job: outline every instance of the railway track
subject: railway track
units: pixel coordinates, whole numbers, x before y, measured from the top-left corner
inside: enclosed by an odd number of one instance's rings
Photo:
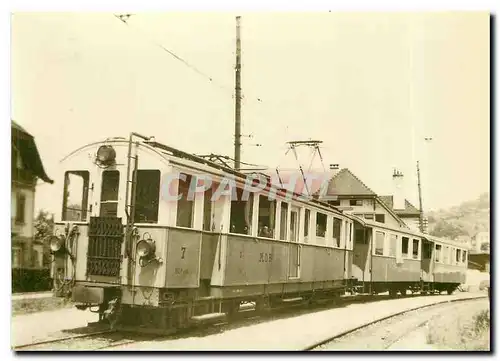
[[[321,300],[313,305],[300,303],[275,308],[269,311],[258,312],[246,306],[244,311],[240,311],[230,319],[213,324],[205,325],[199,325],[193,328],[185,329],[169,335],[161,334],[154,335],[131,331],[124,331],[105,329],[64,336],[58,338],[39,341],[31,343],[13,346],[14,351],[68,350],[104,350],[137,342],[193,336],[204,336],[211,333],[217,333],[234,328],[270,321],[284,317],[298,316],[332,308],[342,307],[349,304],[376,302],[395,298],[388,295],[351,295],[333,299]],[[443,301],[401,312],[388,316],[349,330],[312,345],[305,350],[311,350],[321,345],[370,325],[411,311],[416,309],[423,308],[442,303],[461,301],[461,299]],[[403,296],[397,296],[398,299],[419,297],[421,294],[410,294]]]
[[[486,296],[475,296],[467,298],[459,299],[454,299],[436,302],[431,304],[424,305],[391,314],[387,316],[378,318],[369,322],[364,323],[355,327],[350,328],[342,332],[337,333],[329,337],[313,343],[302,349],[304,351],[313,351],[321,349],[321,347],[339,339],[371,326],[379,323],[385,321],[419,310],[427,309],[441,305],[460,302],[464,302],[489,298],[485,295]],[[422,323],[425,324],[426,322]]]

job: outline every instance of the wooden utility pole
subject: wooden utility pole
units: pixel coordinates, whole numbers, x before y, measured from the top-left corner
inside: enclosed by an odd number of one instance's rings
[[[419,228],[421,233],[424,233],[424,220],[423,211],[422,196],[421,185],[420,174],[419,161],[417,161],[417,172],[418,184],[419,204],[419,208],[420,212],[419,217]]]
[[[234,166],[236,170],[240,170],[241,144],[241,50],[240,27],[240,16],[236,16],[236,54],[235,77],[235,127],[234,160]]]

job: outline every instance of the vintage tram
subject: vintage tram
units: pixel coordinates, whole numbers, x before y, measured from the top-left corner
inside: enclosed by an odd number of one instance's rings
[[[252,302],[258,310],[294,302],[336,297],[348,290],[361,292],[452,291],[463,281],[467,258],[465,248],[404,228],[394,229],[347,214],[332,206],[279,187],[268,178],[239,172],[162,144],[134,132],[129,138],[114,138],[86,145],[72,152],[61,161],[63,171],[60,176],[62,208],[57,218],[52,239],[54,291],[60,296],[70,294],[77,307],[98,312],[101,320],[123,328],[162,330],[173,330],[196,323],[226,317],[237,312],[242,304]]]

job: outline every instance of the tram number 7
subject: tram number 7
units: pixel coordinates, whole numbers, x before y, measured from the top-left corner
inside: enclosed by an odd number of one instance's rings
[[[185,257],[185,255],[186,247],[181,247],[181,259],[184,259]]]
[[[259,263],[260,262],[272,262],[272,253],[260,253]]]

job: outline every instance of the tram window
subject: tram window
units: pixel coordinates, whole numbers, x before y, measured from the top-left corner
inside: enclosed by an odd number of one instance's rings
[[[137,170],[137,182],[135,185],[135,192],[134,221],[140,223],[156,223],[158,219],[159,196],[160,190],[160,170]],[[133,177],[135,177],[135,170],[133,173]]]
[[[119,171],[115,170],[107,170],[102,172],[101,200],[100,198],[100,217],[116,217],[118,209],[118,203],[119,181],[120,175]]]
[[[319,237],[325,237],[326,228],[327,222],[327,215],[322,213],[317,212],[316,223],[316,236]]]
[[[402,255],[406,257],[408,256],[409,242],[409,238],[405,237],[402,237]]]
[[[239,188],[236,188],[236,199],[231,199],[230,226],[230,232],[238,234],[251,234],[252,224],[253,202],[253,193],[244,194],[249,198],[243,199],[243,189]]]
[[[384,232],[376,231],[375,246],[375,255],[383,255],[385,238],[385,234]]]
[[[375,221],[381,223],[385,223],[385,215],[383,214],[376,214],[375,217]]]
[[[467,251],[463,250],[462,255],[462,263],[466,263],[467,257]]]
[[[304,230],[304,234],[306,244],[307,242],[306,236],[307,238],[309,234],[310,214],[310,210],[309,209],[305,209],[305,215]]]
[[[460,257],[461,259],[460,255],[461,251],[460,249],[456,249],[456,262],[457,264],[460,263]]]
[[[415,239],[414,238],[413,243],[412,258],[414,259],[418,259],[419,247],[419,240]]]
[[[332,233],[334,244],[334,246],[339,247],[340,247],[341,241],[341,228],[342,220],[334,217],[333,220],[333,226]]]
[[[444,264],[448,264],[449,260],[449,248],[448,246],[444,246],[443,249],[443,262]]]
[[[436,250],[435,255],[435,262],[440,262],[441,256],[441,247],[442,249],[441,245],[436,244],[435,249]]]
[[[259,232],[257,236],[269,238],[274,238],[275,217],[276,211],[276,200],[270,200],[264,195],[259,196],[258,228]]]
[[[212,197],[214,192],[215,191],[213,190],[218,188],[219,184],[214,184],[213,186],[206,190],[205,189],[204,196],[203,221],[203,230],[208,231],[213,231],[213,229],[214,225],[212,221],[214,214],[214,210]]]
[[[282,201],[281,205],[280,230],[280,239],[282,240],[286,240],[287,238],[287,229],[288,208],[288,204]]]
[[[398,236],[394,234],[391,234],[390,237],[389,252],[389,256],[392,257],[396,257],[397,253],[397,246]]]
[[[189,190],[192,185],[193,176],[185,173],[180,173],[178,187],[177,213],[176,218],[176,224],[178,227],[193,228],[194,201],[194,197],[189,195]]]
[[[63,206],[62,219],[64,221],[85,221],[87,217],[89,182],[89,171],[67,171],[65,174]]]

